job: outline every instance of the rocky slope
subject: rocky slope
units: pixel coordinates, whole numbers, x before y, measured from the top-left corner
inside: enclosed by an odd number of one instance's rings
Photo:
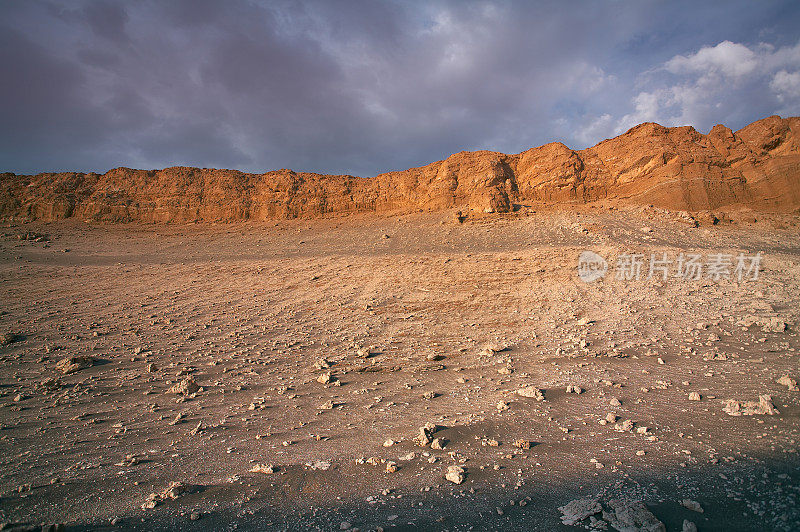
[[[71,217],[114,222],[154,222],[229,221],[322,216],[329,213],[430,211],[455,207],[483,212],[509,212],[517,205],[540,202],[566,204],[605,200],[654,205],[669,209],[695,211],[744,206],[759,210],[789,211],[800,207],[800,117],[768,116],[735,132],[719,124],[705,136],[689,126],[669,128],[650,122],[635,127],[624,134],[578,152],[556,142],[512,155],[486,151],[461,152],[423,167],[386,173],[372,178],[292,172],[286,169],[255,175],[232,170],[175,167],[158,170],[113,169],[104,174],[64,172],[32,175],[0,174],[0,216],[5,218],[55,220]]]

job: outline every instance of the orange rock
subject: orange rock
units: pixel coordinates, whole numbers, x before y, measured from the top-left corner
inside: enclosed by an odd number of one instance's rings
[[[604,200],[638,204],[649,204],[668,209],[687,211],[707,211],[728,207],[746,206],[758,210],[788,211],[800,207],[800,117],[785,118],[770,116],[735,132],[718,124],[706,136],[688,126],[668,128],[652,123],[641,124],[621,135],[577,152],[560,143],[551,143],[513,155],[484,151],[459,153],[426,166],[381,174],[372,178],[294,172],[286,169],[255,175],[232,170],[173,167],[160,170],[114,169],[104,174],[64,172],[32,175],[0,174],[0,217],[50,221],[72,217],[109,222],[160,222],[229,221],[308,217],[357,212],[397,213],[457,208],[479,212],[509,212],[519,203],[536,202],[566,205]]]

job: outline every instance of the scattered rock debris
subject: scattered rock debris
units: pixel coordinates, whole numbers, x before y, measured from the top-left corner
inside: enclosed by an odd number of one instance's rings
[[[94,366],[95,360],[92,356],[76,356],[63,358],[56,364],[56,368],[64,374],[69,374]]]

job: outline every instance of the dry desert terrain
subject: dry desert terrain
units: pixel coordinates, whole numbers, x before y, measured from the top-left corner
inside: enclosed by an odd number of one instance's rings
[[[0,520],[19,529],[117,530],[578,530],[796,530],[800,525],[799,391],[800,243],[797,216],[742,212],[694,217],[645,206],[592,206],[562,210],[526,208],[511,214],[470,215],[460,224],[452,211],[385,216],[362,214],[319,219],[225,224],[104,224],[75,220],[5,224],[0,241],[0,364]],[[762,254],[757,278],[661,278],[617,279],[614,259],[631,254]],[[578,277],[578,256],[588,249],[610,262],[606,277],[588,284]]]

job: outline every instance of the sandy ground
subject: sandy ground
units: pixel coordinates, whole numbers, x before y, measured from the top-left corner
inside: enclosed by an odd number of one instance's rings
[[[0,333],[16,333],[0,351],[0,521],[35,525],[62,523],[69,529],[293,530],[386,529],[459,530],[569,530],[558,508],[577,498],[640,500],[668,530],[681,530],[686,519],[702,530],[795,530],[800,528],[800,462],[798,440],[800,393],[775,380],[787,375],[799,381],[800,239],[796,215],[695,227],[676,215],[650,209],[625,210],[585,209],[581,212],[535,212],[454,222],[450,213],[229,225],[105,226],[78,223],[7,225],[0,240]],[[590,249],[612,261],[624,253],[763,254],[758,280],[666,279],[618,280],[613,272],[591,284],[577,276],[578,255]],[[767,394],[778,413],[731,417],[723,410],[727,400],[754,401]],[[427,422],[444,448],[421,447],[414,439]],[[63,374],[59,360],[88,355],[91,365]],[[462,484],[444,478],[449,466],[464,467]],[[543,390],[544,401],[515,393],[528,385]],[[578,524],[613,529],[600,513]],[[187,393],[169,393],[174,384],[188,381]],[[46,234],[47,238],[19,240],[27,232]],[[567,386],[579,386],[584,393],[567,393]],[[165,493],[173,481],[185,486]]]

